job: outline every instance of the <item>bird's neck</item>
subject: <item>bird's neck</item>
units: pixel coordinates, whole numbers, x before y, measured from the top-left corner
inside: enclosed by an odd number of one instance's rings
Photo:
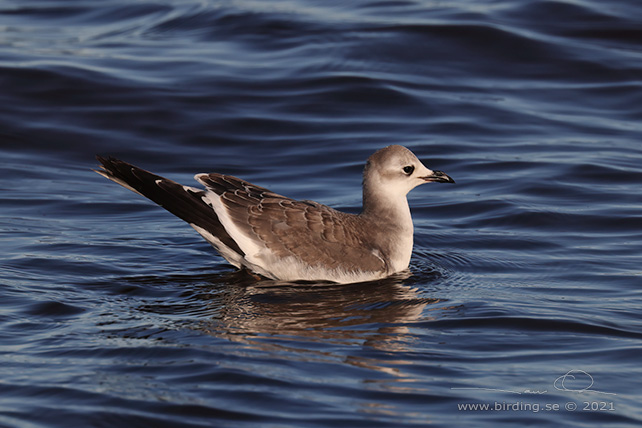
[[[407,199],[405,194],[397,192],[379,192],[374,194],[369,191],[368,187],[364,185],[363,210],[360,216],[368,226],[374,243],[386,257],[389,273],[399,272],[408,268],[413,248],[413,224]]]
[[[363,206],[361,215],[365,218],[375,219],[379,222],[389,225],[391,228],[413,234],[413,227],[411,215],[407,199],[405,194],[398,192],[374,192],[368,184],[364,182],[363,191]]]

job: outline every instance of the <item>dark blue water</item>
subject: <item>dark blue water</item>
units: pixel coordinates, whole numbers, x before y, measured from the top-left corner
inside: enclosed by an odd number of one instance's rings
[[[642,419],[642,7],[637,0],[493,1],[325,1],[24,0],[0,3],[0,427],[301,427],[510,426],[567,427],[640,425]],[[291,197],[316,200],[342,210],[359,211],[361,168],[371,152],[391,143],[409,146],[429,167],[446,171],[458,184],[421,186],[409,195],[415,223],[415,244],[410,277],[346,286],[277,284],[234,272],[191,228],[153,204],[91,172],[95,153],[110,154],[191,186],[193,173],[214,171],[232,174]]]

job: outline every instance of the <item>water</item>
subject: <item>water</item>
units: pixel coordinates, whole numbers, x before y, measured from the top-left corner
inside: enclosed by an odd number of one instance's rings
[[[642,423],[641,364],[642,136],[642,9],[638,1],[390,1],[320,2],[304,1],[138,1],[27,0],[0,4],[0,427],[225,426],[350,427],[459,426],[633,426]],[[422,186],[409,194],[415,225],[412,276],[346,286],[273,283],[236,273],[190,228],[153,204],[91,172],[96,153],[113,155],[189,185],[194,173],[215,171],[233,174],[291,197],[317,200],[342,210],[359,211],[362,162],[375,150],[391,143],[408,145],[429,167],[446,171],[458,184]]]

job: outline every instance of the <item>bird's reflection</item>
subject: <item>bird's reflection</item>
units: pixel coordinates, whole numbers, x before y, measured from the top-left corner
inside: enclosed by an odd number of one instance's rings
[[[258,279],[242,271],[220,275],[179,276],[172,278],[165,277],[162,282],[180,282],[185,289],[181,302],[141,305],[140,310],[168,313],[177,310],[188,316],[185,321],[190,329],[196,329],[209,334],[255,345],[274,343],[277,337],[282,343],[288,340],[299,341],[331,341],[335,343],[351,343],[358,342],[377,349],[394,350],[403,348],[404,341],[408,340],[408,324],[423,318],[427,320],[426,308],[444,309],[445,301],[437,298],[422,297],[419,289],[405,283],[417,284],[417,280],[409,281],[409,272],[374,282],[343,285],[327,283],[290,283]],[[157,282],[152,278],[146,278],[143,282]]]
[[[343,285],[327,283],[289,283],[258,279],[242,271],[219,275],[181,276],[163,279],[164,283],[179,283],[184,290],[180,302],[167,302],[141,305],[139,309],[147,312],[183,314],[182,327],[249,345],[254,348],[277,353],[287,353],[290,358],[337,358],[328,351],[342,345],[357,345],[362,348],[389,352],[402,351],[414,338],[410,332],[411,325],[416,321],[429,319],[431,310],[448,309],[446,300],[421,296],[424,292],[414,285],[425,282],[426,278],[410,280],[409,272],[374,282]],[[365,353],[358,358],[353,355],[339,356],[346,363],[384,371],[397,370],[383,367]],[[144,282],[155,282],[151,277]]]

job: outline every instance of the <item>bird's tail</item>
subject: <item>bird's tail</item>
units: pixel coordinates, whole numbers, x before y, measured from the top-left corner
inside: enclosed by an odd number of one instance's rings
[[[115,158],[109,157],[95,156],[100,163],[100,170],[93,170],[99,174],[149,199],[188,223],[206,231],[217,238],[227,247],[242,256],[243,252],[225,230],[212,207],[203,200],[205,191],[185,186]]]

